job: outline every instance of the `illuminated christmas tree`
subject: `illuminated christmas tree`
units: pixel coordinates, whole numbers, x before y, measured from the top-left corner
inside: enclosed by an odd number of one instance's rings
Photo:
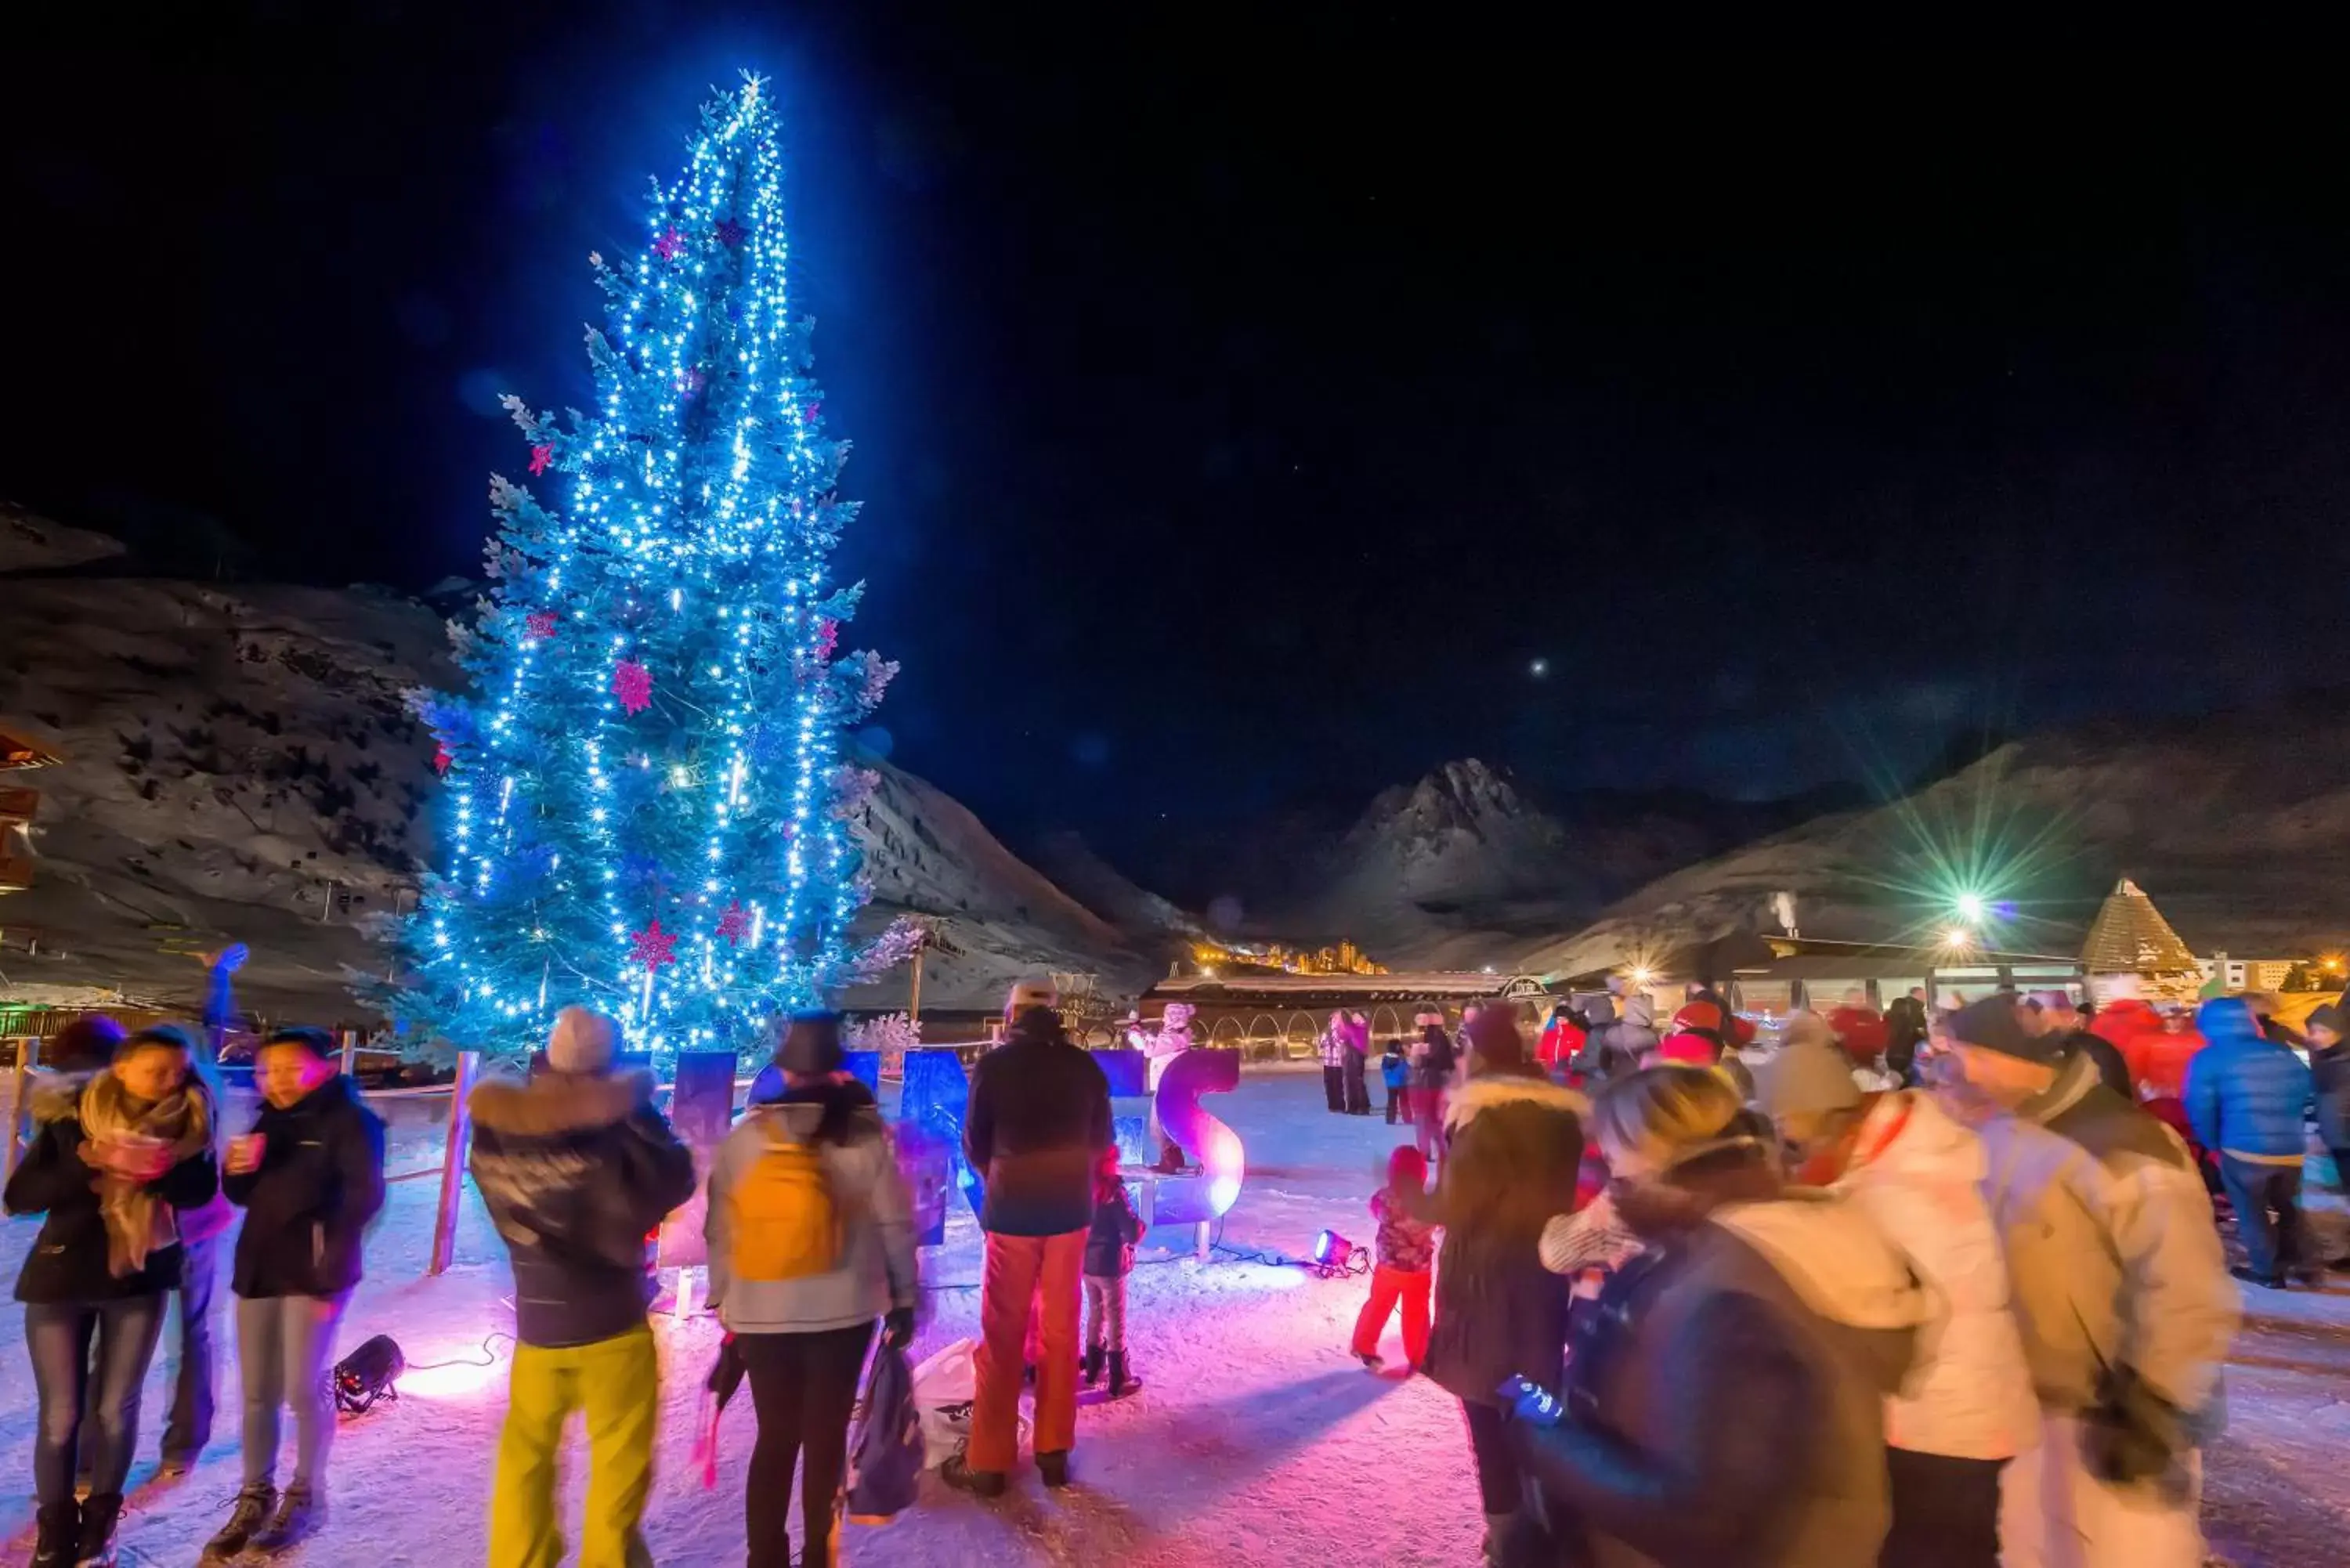
[[[599,406],[557,421],[506,399],[549,499],[494,477],[493,590],[471,625],[453,628],[469,692],[420,697],[447,792],[446,863],[401,934],[405,962],[393,1010],[427,1039],[511,1054],[539,1044],[556,1009],[578,1002],[616,1013],[640,1049],[747,1048],[778,1011],[816,1004],[903,958],[920,933],[899,925],[859,943],[851,926],[868,896],[848,825],[877,781],[840,759],[839,732],[876,705],[896,666],[871,654],[837,649],[860,590],[829,582],[827,559],[857,509],[834,489],[847,445],[827,435],[806,349],[807,323],[792,317],[775,109],[761,81],[707,104],[685,174],[651,196],[646,250],[622,271],[591,256],[608,300],[605,328],[588,333]]]

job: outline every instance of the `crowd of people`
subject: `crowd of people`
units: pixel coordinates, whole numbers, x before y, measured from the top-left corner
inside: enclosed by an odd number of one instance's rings
[[[2199,1568],[2200,1459],[2220,1410],[2219,1368],[2239,1315],[2211,1195],[2234,1209],[2252,1283],[2280,1286],[2322,1267],[2298,1206],[2306,1108],[2330,1147],[2350,1153],[2350,1061],[2337,1009],[2318,1008],[2295,1042],[2258,998],[2213,998],[2186,1023],[2126,995],[2092,1019],[2066,993],[1997,994],[1936,1013],[1918,996],[1794,1015],[1767,1045],[1708,987],[1659,1025],[1644,998],[1551,1017],[1530,1045],[1511,1006],[1424,1014],[1380,1059],[1390,1121],[1411,1126],[1372,1199],[1376,1262],[1350,1347],[1368,1367],[1399,1310],[1408,1362],[1461,1404],[1492,1564],[1597,1568],[1699,1563],[1733,1568]],[[325,1527],[334,1334],[383,1195],[383,1134],[318,1030],[284,1029],[260,1044],[252,1126],[232,1136],[213,1066],[219,1029],[122,1031],[93,1017],[49,1041],[31,1142],[5,1189],[8,1212],[44,1216],[17,1285],[38,1394],[36,1564],[110,1564],[146,1376],[173,1295],[188,1326],[163,1458],[182,1469],[210,1438],[209,1252],[243,1208],[231,1275],[243,1400],[243,1483],[205,1560],[274,1555]],[[536,1568],[562,1560],[556,1466],[567,1419],[584,1412],[590,1450],[580,1562],[639,1564],[660,1401],[644,1238],[694,1191],[695,1167],[606,1017],[574,1007],[558,1015],[537,1071],[475,1089],[471,1172],[514,1264],[516,1347],[491,1502],[493,1568]],[[752,1568],[832,1561],[856,1396],[873,1345],[910,1344],[920,1291],[910,1193],[874,1095],[847,1073],[838,1017],[812,1012],[778,1028],[771,1065],[707,1172],[710,1295],[758,1421],[743,1500]],[[984,1262],[969,1439],[941,1476],[981,1499],[1003,1496],[1016,1464],[1021,1392],[1035,1386],[1031,1451],[1047,1487],[1072,1480],[1079,1384],[1130,1390],[1125,1295],[1142,1228],[1118,1168],[1107,1075],[1063,1030],[1050,985],[1024,982],[1009,998],[1005,1035],[972,1074],[964,1149],[980,1184]],[[1331,1109],[1366,1115],[1368,1034],[1338,1016]],[[279,1490],[281,1420],[292,1408],[294,1463]],[[804,1523],[796,1553],[785,1528],[795,1469]]]
[[[1462,1403],[1493,1564],[1892,1568],[2199,1568],[2201,1453],[2220,1418],[2220,1367],[2241,1313],[2213,1200],[2232,1209],[2247,1256],[2236,1277],[2275,1289],[2324,1268],[2299,1211],[2308,1113],[2331,1148],[2350,1130],[2350,1063],[2338,1009],[2319,1007],[2294,1036],[2264,997],[2213,997],[2193,1012],[2153,1006],[2116,978],[2114,1005],[2093,1016],[2067,992],[1992,995],[1936,1012],[1921,989],[1878,1012],[1856,993],[1826,1012],[1797,1012],[1765,1044],[1705,986],[1664,1023],[1639,995],[1555,1010],[1530,1047],[1510,1009],[1469,1010],[1455,1031],[1430,1012],[1410,1045],[1417,1130],[1376,1199],[1379,1267],[1352,1347],[1369,1362],[1394,1303],[1424,1289],[1434,1233],[1433,1329],[1406,1335],[1407,1355]],[[1434,1160],[1433,1188],[1412,1179],[1424,1153]]]

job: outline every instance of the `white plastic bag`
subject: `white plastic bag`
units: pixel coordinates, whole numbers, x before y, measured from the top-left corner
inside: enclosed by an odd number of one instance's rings
[[[913,1371],[913,1397],[919,1413],[925,1450],[925,1468],[936,1469],[969,1440],[977,1379],[975,1342],[968,1337],[953,1341],[925,1359]],[[1026,1446],[1027,1421],[1019,1421],[1018,1443]]]

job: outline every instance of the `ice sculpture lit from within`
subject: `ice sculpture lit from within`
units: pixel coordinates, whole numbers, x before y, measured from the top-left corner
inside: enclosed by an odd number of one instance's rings
[[[1155,1096],[1161,1127],[1205,1173],[1198,1179],[1159,1179],[1153,1223],[1207,1221],[1220,1218],[1235,1203],[1246,1176],[1244,1147],[1239,1135],[1200,1105],[1201,1096],[1235,1091],[1240,1080],[1241,1055],[1237,1050],[1195,1048],[1168,1059]]]
[[[974,1217],[983,1209],[983,1178],[969,1165],[964,1153],[964,1122],[969,1102],[969,1081],[957,1052],[947,1048],[919,1048],[905,1052],[899,1119],[919,1124],[931,1139],[945,1150],[951,1161],[955,1186],[964,1194]]]

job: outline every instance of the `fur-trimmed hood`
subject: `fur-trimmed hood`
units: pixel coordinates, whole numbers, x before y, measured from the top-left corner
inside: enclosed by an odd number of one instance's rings
[[[468,1105],[475,1125],[511,1138],[558,1137],[614,1126],[653,1103],[654,1081],[650,1074],[636,1070],[604,1076],[548,1073],[529,1080],[505,1075],[485,1081],[474,1089]]]
[[[36,1127],[78,1116],[81,1099],[90,1082],[104,1069],[81,1071],[43,1071],[33,1074],[28,1096],[29,1111]]]
[[[1457,1132],[1483,1112],[1509,1105],[1526,1103],[1568,1113],[1581,1122],[1589,1115],[1589,1101],[1579,1093],[1559,1086],[1543,1076],[1511,1074],[1476,1075],[1450,1096],[1444,1121],[1448,1132]]]

